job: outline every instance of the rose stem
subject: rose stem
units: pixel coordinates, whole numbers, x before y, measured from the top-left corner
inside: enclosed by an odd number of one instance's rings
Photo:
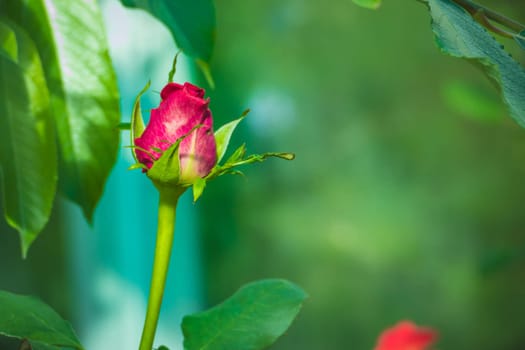
[[[177,201],[181,193],[159,188],[159,192],[160,196],[159,200],[158,219],[157,236],[152,276],[151,280],[150,291],[145,321],[142,335],[139,350],[150,350],[152,349],[160,311],[165,286],[174,234]]]

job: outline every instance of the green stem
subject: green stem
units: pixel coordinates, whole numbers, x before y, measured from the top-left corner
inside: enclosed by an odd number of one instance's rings
[[[156,330],[165,286],[174,235],[176,208],[180,193],[159,188],[160,197],[159,201],[158,218],[157,236],[154,261],[147,311],[140,344],[139,350],[152,350]]]
[[[516,21],[483,6],[473,2],[469,0],[452,0],[456,3],[468,11],[473,15],[482,11],[485,16],[489,19],[504,26],[509,29],[518,32],[518,33],[525,29],[524,25]]]

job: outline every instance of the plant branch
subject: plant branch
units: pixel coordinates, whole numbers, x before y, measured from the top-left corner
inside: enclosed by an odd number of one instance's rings
[[[525,25],[522,24],[514,20],[469,0],[451,0],[468,11],[473,17],[478,18],[481,13],[485,17],[501,25],[518,33],[525,30]],[[491,25],[487,26],[486,23],[481,23],[488,29],[496,33],[504,36],[508,36],[507,34],[513,36],[513,34],[501,30]]]
[[[159,188],[160,199],[159,200],[158,219],[157,236],[154,261],[147,311],[142,335],[139,350],[152,350],[156,330],[161,306],[163,297],[174,235],[177,202],[181,192]]]

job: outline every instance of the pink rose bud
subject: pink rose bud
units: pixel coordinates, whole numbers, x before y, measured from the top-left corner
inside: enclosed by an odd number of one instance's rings
[[[380,336],[374,350],[427,350],[437,339],[437,332],[430,328],[416,326],[415,324],[409,321],[403,321],[398,323],[394,326],[384,331]]]
[[[179,183],[189,185],[195,182],[198,178],[202,178],[208,175],[217,162],[216,142],[213,132],[213,123],[211,111],[208,107],[209,99],[204,99],[205,90],[188,83],[182,85],[175,83],[169,83],[161,91],[161,102],[158,108],[151,110],[150,120],[140,137],[135,139],[135,150],[138,161],[150,169],[166,150],[178,140],[183,138],[179,146],[179,158],[180,164]]]

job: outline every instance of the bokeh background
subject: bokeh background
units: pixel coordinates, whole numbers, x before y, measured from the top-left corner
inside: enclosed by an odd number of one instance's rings
[[[296,322],[271,349],[372,349],[380,331],[404,318],[438,329],[440,334],[439,349],[525,349],[525,214],[525,131],[509,117],[493,84],[470,63],[441,55],[434,44],[426,6],[416,1],[386,1],[378,12],[356,7],[350,0],[318,1],[269,1],[217,0],[217,42],[211,66],[217,88],[208,90],[216,127],[234,118],[249,106],[252,111],[233,139],[232,146],[247,141],[249,152],[294,151],[298,157],[292,162],[273,160],[245,169],[246,177],[223,177],[213,182],[195,206],[188,195],[180,203],[175,248],[157,342],[181,349],[179,323],[182,315],[214,305],[233,293],[240,285],[260,278],[283,277],[301,285],[310,296]],[[153,253],[157,194],[142,174],[125,170],[131,163],[129,150],[123,148],[91,227],[85,223],[79,210],[64,200],[57,201],[52,222],[30,250],[28,260],[21,260],[17,234],[2,221],[0,240],[0,288],[40,297],[71,321],[88,349],[136,348],[143,320]],[[146,109],[155,107],[176,49],[166,28],[140,11],[125,9],[115,0],[102,1],[114,65],[118,73],[123,121],[128,120],[134,96],[150,78],[154,88],[143,100]],[[525,22],[525,5],[521,1],[484,1],[486,5]],[[175,79],[207,85],[197,69],[183,56]],[[522,64],[525,52],[507,40],[506,46]],[[129,145],[129,135],[122,133],[122,146]]]

